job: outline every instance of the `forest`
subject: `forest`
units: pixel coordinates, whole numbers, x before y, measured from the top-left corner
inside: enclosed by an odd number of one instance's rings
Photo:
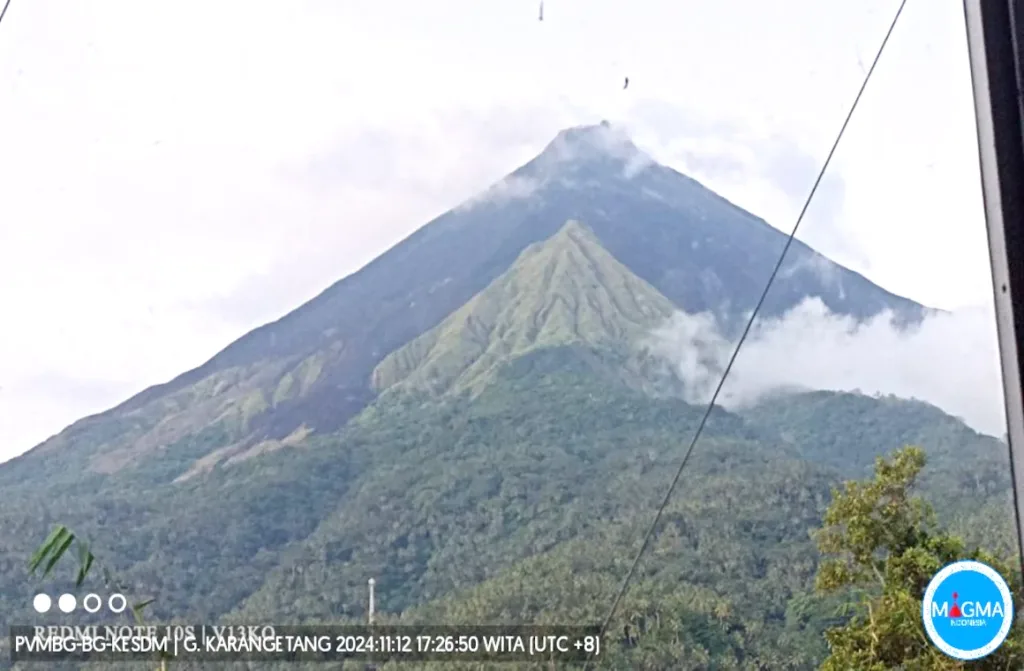
[[[74,588],[73,559],[65,558],[44,581],[26,570],[28,559],[53,525],[65,524],[88,544],[97,561],[80,590],[102,591],[105,571],[136,601],[152,601],[144,611],[147,622],[356,623],[366,618],[368,578],[376,579],[378,622],[471,624],[598,623],[603,619],[703,410],[676,399],[655,399],[567,362],[568,353],[547,353],[505,366],[497,381],[472,400],[397,394],[381,399],[341,430],[175,483],[188,457],[218,440],[215,431],[108,478],[105,487],[91,492],[85,485],[47,492],[6,484],[0,509],[0,599],[5,613],[22,612],[34,592]],[[681,669],[773,669],[848,668],[837,662],[860,654],[857,640],[825,637],[831,627],[857,625],[865,598],[883,598],[875,584],[854,582],[823,589],[821,530],[830,526],[828,510],[841,502],[842,482],[878,478],[876,458],[910,459],[904,488],[935,506],[935,519],[919,521],[930,535],[950,539],[941,552],[966,554],[980,547],[1006,566],[1017,565],[1005,445],[922,402],[850,393],[810,392],[773,397],[737,413],[716,409],[609,629],[612,645],[600,668]],[[626,624],[640,636],[628,650],[615,644]],[[935,660],[913,668],[954,668]]]

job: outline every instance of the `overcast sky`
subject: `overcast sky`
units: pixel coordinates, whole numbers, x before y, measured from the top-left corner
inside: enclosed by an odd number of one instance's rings
[[[0,30],[0,452],[0,460],[23,451],[75,420],[203,362],[242,333],[283,314],[367,262],[434,216],[458,204],[535,154],[563,127],[607,119],[624,124],[640,147],[784,229],[788,230],[898,4],[893,0],[696,0],[547,0],[543,23],[533,0],[315,0],[263,1],[14,0]],[[959,0],[910,1],[801,236],[819,250],[895,292],[943,309],[991,304],[963,17]]]

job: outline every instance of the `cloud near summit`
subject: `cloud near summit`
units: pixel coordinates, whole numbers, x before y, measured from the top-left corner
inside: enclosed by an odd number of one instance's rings
[[[757,320],[719,396],[721,405],[732,409],[753,403],[765,395],[784,388],[847,391],[887,394],[926,401],[961,419],[977,431],[1000,437],[1006,430],[994,312],[990,306],[934,314],[915,327],[901,331],[893,325],[891,314],[883,313],[862,324],[830,312],[818,298],[807,299],[778,319]],[[679,313],[654,335],[655,350],[668,357],[689,390],[687,401],[707,404],[736,345],[722,336],[712,315]]]
[[[623,126],[605,121],[595,125],[579,126],[563,130],[527,165],[501,179],[456,207],[457,210],[468,210],[483,204],[498,205],[515,200],[523,200],[533,197],[545,186],[554,182],[570,187],[579,185],[573,175],[573,169],[595,159],[612,159],[617,165],[618,177],[629,181],[657,162],[651,156],[637,147]]]

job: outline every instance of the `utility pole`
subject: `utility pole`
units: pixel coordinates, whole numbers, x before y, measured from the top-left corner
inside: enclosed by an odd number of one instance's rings
[[[374,591],[375,585],[375,579],[371,577],[368,581],[368,593],[369,597],[368,604],[368,626],[373,627],[375,608],[375,595]],[[376,671],[377,667],[373,660],[371,654],[371,658],[364,669],[367,671]]]
[[[375,596],[374,592],[375,584],[375,579],[371,577],[368,581],[369,593],[368,623],[368,625],[372,626],[374,621],[375,601]]]

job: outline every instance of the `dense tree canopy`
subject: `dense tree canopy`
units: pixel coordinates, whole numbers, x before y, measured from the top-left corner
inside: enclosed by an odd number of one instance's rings
[[[928,640],[921,617],[921,605],[928,582],[944,566],[958,560],[970,559],[985,562],[1009,580],[1015,599],[1015,612],[1019,612],[1020,584],[1018,572],[1013,565],[980,548],[968,549],[962,540],[937,528],[933,511],[925,500],[910,493],[925,462],[925,453],[917,447],[908,447],[895,454],[891,460],[878,459],[873,480],[866,482],[849,481],[835,496],[825,515],[823,529],[817,534],[818,548],[828,558],[821,563],[816,581],[817,589],[826,593],[857,586],[866,590],[861,611],[850,622],[825,633],[831,651],[822,668],[827,671],[904,669],[943,671],[968,667],[994,670],[1024,667],[1024,629],[1014,628],[1003,645],[992,654],[969,665],[946,656]]]
[[[0,535],[26,559],[48,524],[62,520],[91,539],[100,564],[110,567],[138,600],[157,599],[147,609],[147,619],[261,623],[358,622],[365,618],[367,577],[376,577],[381,621],[466,624],[600,622],[635,552],[700,410],[675,400],[655,400],[622,387],[597,385],[585,374],[531,367],[528,372],[509,370],[503,381],[472,401],[442,405],[407,396],[376,407],[340,433],[313,439],[177,484],[162,484],[152,470],[122,473],[116,493],[31,496],[0,512],[0,522],[20,535]],[[1013,547],[1008,489],[989,441],[951,419],[960,464],[938,449],[917,482],[922,453],[911,449],[877,467],[876,479],[832,489],[864,468],[886,443],[893,449],[913,436],[913,413],[922,436],[940,437],[931,407],[901,406],[899,430],[889,437],[886,421],[873,420],[878,437],[857,456],[848,444],[841,449],[847,469],[815,452],[810,440],[851,412],[865,422],[890,414],[893,401],[840,394],[795,396],[774,418],[784,425],[787,414],[800,418],[785,434],[758,417],[716,412],[614,620],[600,669],[811,669],[824,662],[838,669],[850,662],[887,665],[903,644],[899,627],[920,630],[920,589],[944,558],[989,555],[968,552],[949,533],[969,535],[971,546]],[[942,507],[933,516],[912,491],[933,500],[954,479],[977,505]],[[17,560],[5,579],[18,584],[0,597],[25,602],[38,587]],[[922,642],[907,653],[945,664]],[[817,539],[829,561],[819,567],[819,552],[810,533],[825,524]],[[73,588],[58,566],[56,589]],[[27,506],[39,506],[35,524],[28,524]],[[870,613],[857,609],[866,595],[872,597]],[[888,603],[877,574],[894,593]],[[869,627],[882,625],[894,630],[885,636]],[[970,463],[971,479],[957,480]],[[622,643],[626,625],[634,643]],[[1001,655],[1019,649],[1010,641]]]

